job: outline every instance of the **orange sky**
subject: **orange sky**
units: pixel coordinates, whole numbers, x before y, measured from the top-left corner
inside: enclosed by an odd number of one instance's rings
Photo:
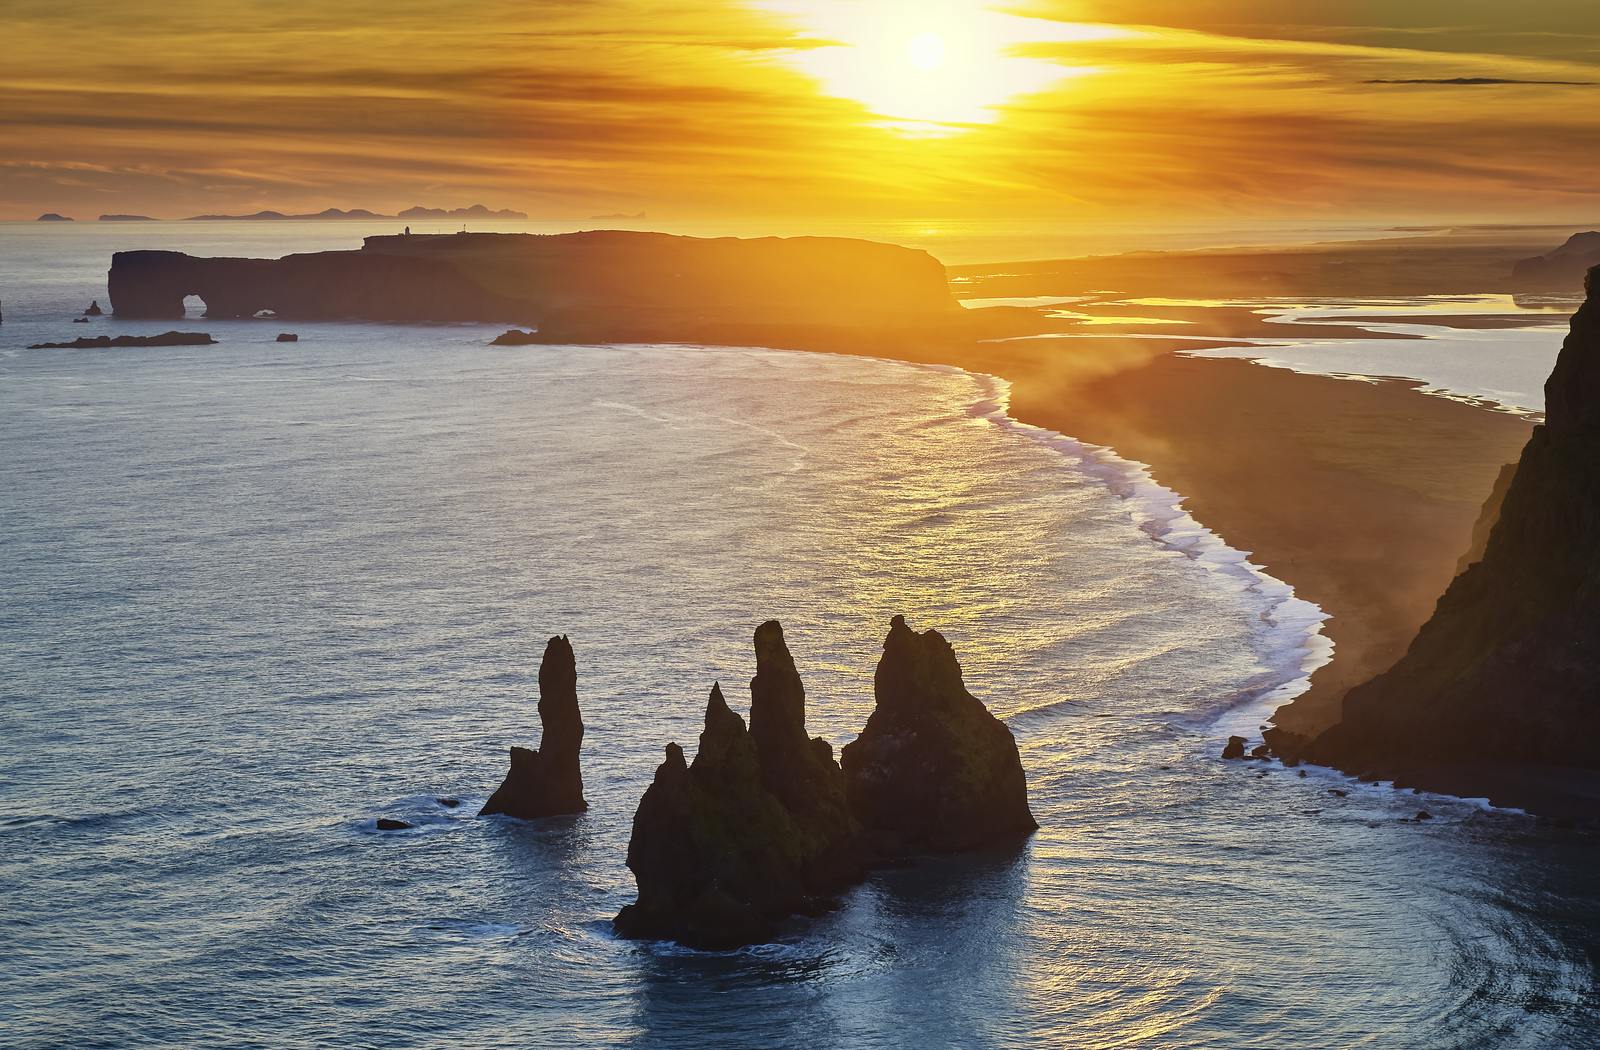
[[[1008,3],[871,0],[552,0],[342,0],[166,0],[162,2],[5,0],[0,10],[0,216],[151,214],[485,203],[558,220],[637,210],[666,219],[989,219],[1104,222],[1287,219],[1399,222],[1593,219],[1600,142],[1600,3],[1282,0],[1024,0]]]

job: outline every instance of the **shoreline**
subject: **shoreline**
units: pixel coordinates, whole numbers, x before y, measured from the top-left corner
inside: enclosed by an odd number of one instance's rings
[[[1186,357],[1193,341],[1105,336],[1052,342],[970,343],[940,340],[869,344],[794,340],[787,348],[950,366],[994,376],[1010,385],[1009,415],[1017,422],[1108,449],[1119,459],[1145,465],[1153,482],[1181,497],[1181,509],[1228,546],[1327,614],[1321,631],[1333,645],[1333,659],[1313,672],[1307,691],[1271,716],[1277,727],[1299,734],[1315,733],[1335,721],[1344,691],[1385,669],[1401,655],[1470,550],[1482,508],[1504,466],[1517,460],[1534,423],[1527,418],[1420,391],[1415,381],[1387,379],[1366,382],[1297,372],[1244,359]],[[1238,347],[1224,336],[1211,342]]]

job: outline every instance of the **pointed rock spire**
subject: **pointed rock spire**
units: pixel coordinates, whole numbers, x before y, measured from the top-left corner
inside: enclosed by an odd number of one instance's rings
[[[1026,782],[1015,740],[1008,728],[967,691],[954,650],[937,631],[914,632],[900,615],[893,619],[873,681],[877,706],[860,736],[844,748],[841,755],[850,808],[877,849],[888,854],[961,851],[1027,835],[1038,828],[1028,807]]]
[[[527,819],[582,812],[588,807],[583,795],[580,767],[580,752],[584,729],[577,700],[575,655],[566,635],[550,638],[539,668],[540,697],[538,706],[543,731],[538,751],[513,746],[510,751],[510,769],[504,781],[480,811],[480,815],[501,814]]]
[[[776,621],[763,624],[756,634],[757,674],[752,683],[751,729],[727,706],[719,685],[712,688],[695,761],[684,770],[681,751],[673,744],[635,813],[627,860],[638,884],[638,900],[622,910],[613,924],[621,937],[673,939],[696,948],[726,948],[770,939],[789,915],[821,911],[831,894],[859,879],[863,869],[857,828],[848,811],[841,774],[826,743],[805,738],[804,691]]]

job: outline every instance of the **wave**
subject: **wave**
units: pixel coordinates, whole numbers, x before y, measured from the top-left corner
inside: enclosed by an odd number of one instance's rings
[[[1132,521],[1154,542],[1185,555],[1201,567],[1226,578],[1255,598],[1261,624],[1257,656],[1265,666],[1263,672],[1217,703],[1195,725],[1219,736],[1237,731],[1256,732],[1259,722],[1307,688],[1312,674],[1331,660],[1334,645],[1320,630],[1329,615],[1318,606],[1295,595],[1292,586],[1271,575],[1190,515],[1180,494],[1156,481],[1149,465],[1120,456],[1110,448],[1084,442],[1056,431],[1023,422],[1010,415],[1011,383],[1002,377],[944,365],[913,366],[972,378],[983,392],[968,414],[1057,452],[1077,471],[1096,480],[1127,503]]]

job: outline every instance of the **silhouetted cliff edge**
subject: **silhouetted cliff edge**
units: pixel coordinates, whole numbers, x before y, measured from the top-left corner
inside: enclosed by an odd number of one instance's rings
[[[1357,773],[1491,800],[1540,812],[1593,814],[1600,799],[1600,269],[1588,273],[1588,300],[1572,319],[1570,331],[1546,385],[1547,422],[1535,429],[1524,450],[1480,559],[1455,578],[1405,654],[1391,669],[1346,694],[1341,722],[1309,742],[1269,735],[1275,750]]]
[[[108,282],[113,311],[123,317],[180,317],[186,295],[202,298],[208,317],[244,318],[268,310],[282,318],[506,322],[537,325],[544,341],[730,341],[716,336],[736,328],[741,339],[764,329],[899,328],[940,325],[958,312],[940,263],[924,252],[887,244],[840,238],[703,239],[654,233],[602,231],[559,235],[465,234],[367,237],[361,250],[297,254],[278,259],[200,258],[168,251],[129,251],[114,255]]]

